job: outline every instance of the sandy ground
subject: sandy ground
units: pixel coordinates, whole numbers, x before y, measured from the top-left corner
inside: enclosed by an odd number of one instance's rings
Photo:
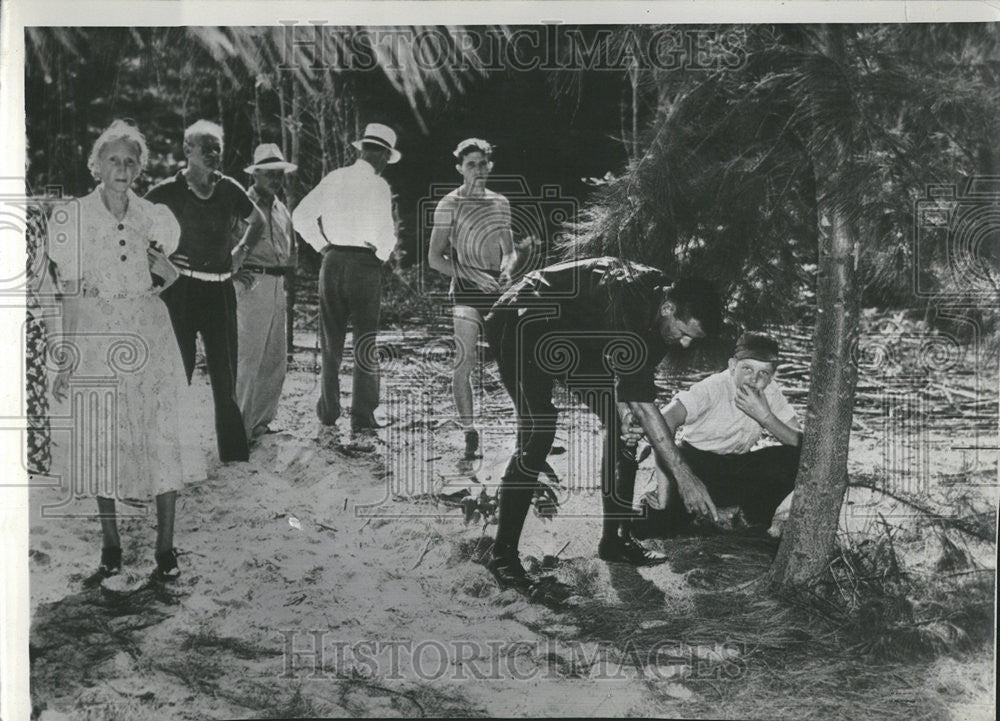
[[[491,486],[512,448],[510,405],[488,369],[478,381],[484,418],[484,460],[467,466],[457,461],[462,436],[452,423],[446,347],[427,342],[386,359],[383,381],[384,412],[394,419],[371,452],[320,445],[313,408],[318,390],[310,352],[300,352],[289,374],[274,434],[265,436],[248,463],[217,463],[207,377],[199,373],[186,405],[193,454],[205,460],[208,478],[190,485],[179,499],[176,534],[183,576],[168,588],[143,587],[125,592],[82,589],[80,581],[97,566],[101,538],[92,500],[69,500],[64,481],[33,489],[31,530],[32,692],[41,719],[195,719],[330,716],[613,716],[801,718],[815,711],[839,718],[838,705],[818,709],[809,699],[809,678],[787,672],[762,685],[762,644],[731,615],[718,626],[685,627],[679,622],[704,607],[703,593],[748,583],[766,567],[776,545],[768,539],[681,539],[665,544],[671,563],[637,571],[597,560],[600,503],[596,488],[598,426],[585,413],[567,413],[556,444],[567,451],[549,459],[569,488],[553,521],[529,516],[521,551],[554,566],[551,572],[580,589],[586,605],[572,612],[555,612],[498,589],[475,557],[494,527],[463,523],[461,509],[441,502],[439,494]],[[893,699],[899,718],[991,718],[992,661],[987,655],[901,666],[876,687],[847,689],[845,699],[886,719],[885,698]],[[153,511],[121,507],[133,514],[121,522],[126,572],[143,575],[152,569]],[[856,438],[851,472],[868,472],[883,456],[879,439]],[[629,641],[655,637],[664,648],[654,662],[628,654]],[[854,493],[851,499],[856,524],[871,523],[871,497]]]

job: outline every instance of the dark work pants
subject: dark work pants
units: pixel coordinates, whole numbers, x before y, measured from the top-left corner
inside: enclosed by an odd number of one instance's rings
[[[552,402],[553,377],[539,369],[533,359],[533,343],[530,320],[520,324],[516,311],[498,310],[487,317],[485,334],[500,371],[501,380],[514,402],[517,421],[516,449],[501,481],[497,541],[499,549],[516,551],[540,472],[544,466],[555,436],[557,412]],[[614,402],[613,378],[609,377],[606,382],[571,388],[575,396],[600,418],[605,430],[601,478],[604,536],[615,535],[623,523],[634,516],[631,508],[637,464],[620,439],[620,422]]]
[[[204,281],[182,275],[160,295],[167,305],[189,383],[192,377],[195,361],[196,335],[200,333],[203,341],[213,395],[218,450],[221,461],[247,461],[249,454],[247,440],[235,393],[237,365],[237,324],[235,291],[231,280],[219,281]]]
[[[681,456],[704,484],[717,507],[739,506],[750,524],[768,526],[778,506],[794,488],[801,448],[785,445],[768,447],[744,454],[718,454],[697,449],[683,442],[680,448]],[[661,510],[646,508],[646,518],[636,521],[637,534],[646,537],[671,537],[693,520],[693,515],[687,512],[681,499],[675,494],[670,497],[666,508]]]
[[[374,411],[379,403],[379,365],[376,345],[381,297],[381,263],[372,251],[361,248],[344,249],[333,246],[323,257],[319,277],[320,335],[322,357],[322,381],[321,396],[317,404],[317,414],[322,424],[334,424],[341,414],[339,370],[342,361],[348,321],[352,320],[355,364],[353,379],[352,419],[365,425],[374,421]]]

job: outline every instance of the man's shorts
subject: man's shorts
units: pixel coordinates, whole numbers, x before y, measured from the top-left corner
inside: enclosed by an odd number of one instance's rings
[[[484,318],[502,294],[502,292],[484,292],[472,283],[455,278],[450,295],[455,306],[463,306],[470,307],[478,311]]]

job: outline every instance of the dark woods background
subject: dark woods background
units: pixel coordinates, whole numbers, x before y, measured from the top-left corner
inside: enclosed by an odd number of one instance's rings
[[[581,201],[588,188],[580,178],[603,174],[626,159],[619,137],[621,78],[609,72],[591,73],[571,91],[558,88],[544,71],[454,72],[446,66],[436,69],[365,70],[313,69],[314,47],[299,48],[298,68],[278,69],[286,57],[284,28],[91,28],[78,30],[34,29],[28,33],[30,56],[26,79],[31,184],[36,188],[57,184],[74,196],[94,187],[85,159],[97,134],[115,117],[132,118],[146,135],[151,151],[150,166],[136,184],[139,191],[183,167],[182,130],[199,117],[218,121],[225,129],[224,172],[245,184],[250,180],[243,171],[257,142],[277,142],[301,169],[290,177],[289,199],[301,197],[327,172],[354,161],[350,142],[357,139],[366,122],[383,122],[397,129],[403,160],[385,173],[396,194],[401,236],[407,264],[416,261],[419,203],[438,185],[450,190],[460,182],[451,153],[459,140],[471,136],[487,138],[496,146],[494,173],[523,176],[530,196],[543,185],[557,185],[571,198]],[[420,84],[411,91],[394,88],[398,75]]]
[[[403,161],[385,173],[396,194],[403,257],[396,272],[416,273],[429,233],[421,201],[459,184],[450,150],[465,136],[485,137],[496,145],[494,174],[521,176],[523,192],[514,194],[515,236],[540,235],[546,255],[615,253],[677,272],[696,272],[715,280],[730,299],[734,319],[743,324],[802,320],[810,315],[817,256],[818,198],[829,195],[857,229],[862,305],[911,309],[933,321],[937,305],[914,296],[915,204],[933,183],[962,185],[970,177],[999,175],[1000,37],[993,25],[837,26],[838,62],[810,26],[670,27],[563,27],[560,44],[538,42],[537,27],[398,28],[395,43],[380,44],[378,33],[392,28],[323,28],[323,67],[319,67],[312,30],[297,28],[299,44],[288,44],[288,28],[33,28],[27,30],[26,107],[30,154],[29,181],[36,192],[53,185],[78,196],[94,186],[85,161],[96,135],[115,117],[132,118],[149,139],[151,161],[138,191],[183,167],[182,130],[199,117],[219,121],[225,129],[224,172],[246,184],[245,167],[257,142],[278,142],[299,168],[287,189],[291,205],[328,171],[354,160],[350,145],[366,122],[385,122],[398,130]],[[920,260],[960,300],[968,284],[949,270],[944,245]],[[995,229],[976,252],[995,268],[1000,260]],[[981,322],[991,322],[971,293],[963,304]],[[577,223],[566,226],[554,208],[575,208]],[[446,52],[447,62],[427,62],[428,47]],[[438,46],[414,42],[421,32],[436,37]],[[830,164],[833,144],[848,155]],[[543,186],[557,186],[557,197],[542,194]]]

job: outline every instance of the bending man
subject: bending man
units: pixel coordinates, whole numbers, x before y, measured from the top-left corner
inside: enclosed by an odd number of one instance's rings
[[[505,386],[514,401],[518,424],[516,449],[501,481],[497,537],[487,566],[502,588],[514,588],[530,596],[537,588],[520,563],[517,550],[523,525],[555,434],[556,410],[552,402],[553,383],[558,378],[601,419],[605,429],[601,481],[603,527],[597,555],[604,560],[642,566],[664,562],[665,557],[644,548],[629,534],[636,466],[636,460],[620,437],[621,417],[636,416],[658,455],[679,481],[681,495],[691,507],[708,516],[715,512],[706,490],[680,457],[666,423],[655,404],[655,371],[670,346],[685,347],[718,329],[722,306],[713,288],[701,281],[687,279],[671,284],[661,271],[607,257],[562,263],[529,273],[500,299],[486,320],[487,336]],[[666,484],[660,493],[666,501]]]

